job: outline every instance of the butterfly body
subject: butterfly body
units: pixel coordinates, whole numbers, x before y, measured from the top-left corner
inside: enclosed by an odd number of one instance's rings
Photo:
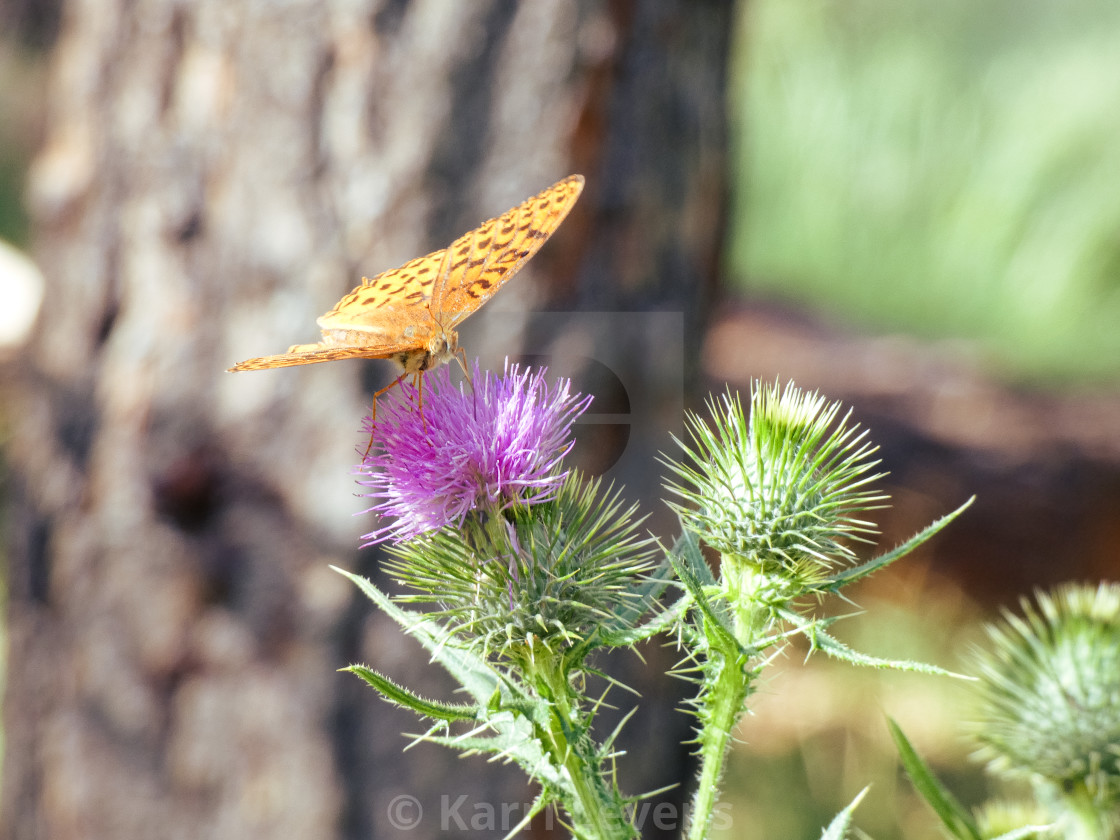
[[[433,337],[429,343],[427,349],[403,351],[390,357],[404,374],[418,374],[435,368],[451,360],[454,356],[458,349],[458,337],[456,331],[450,331]]]
[[[366,279],[316,321],[324,338],[317,344],[294,345],[285,353],[251,359],[233,366],[232,371],[285,367],[351,358],[377,358],[393,360],[408,374],[418,375],[452,359],[459,348],[456,326],[489,299],[549,238],[569,212],[583,189],[584,177],[575,174],[456,239],[450,246],[413,260],[400,267]]]

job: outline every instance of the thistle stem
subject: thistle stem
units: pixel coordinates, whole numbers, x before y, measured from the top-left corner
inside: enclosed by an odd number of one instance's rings
[[[701,840],[706,837],[715,809],[734,728],[744,709],[745,700],[749,692],[750,676],[738,651],[720,652],[720,672],[712,688],[703,726],[699,738],[700,744],[701,770],[689,821],[688,840]]]
[[[735,726],[745,711],[745,705],[756,671],[751,667],[746,651],[753,651],[771,623],[771,610],[756,596],[769,583],[766,577],[751,570],[724,562],[727,601],[734,606],[735,639],[713,628],[706,628],[704,634],[710,645],[705,665],[707,683],[701,706],[702,725],[699,734],[701,769],[693,799],[687,834],[688,840],[702,840],[707,837],[720,791],[720,786]]]
[[[563,803],[572,823],[573,837],[583,840],[626,840],[637,836],[622,809],[620,801],[609,788],[580,717],[578,706],[561,657],[544,655],[537,657],[529,674],[541,694],[549,703],[548,724],[541,732],[542,744],[556,765],[563,767],[570,780],[576,801]]]

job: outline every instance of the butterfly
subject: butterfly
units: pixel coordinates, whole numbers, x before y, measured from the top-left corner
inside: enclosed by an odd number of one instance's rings
[[[250,359],[233,366],[230,371],[267,369],[355,358],[391,359],[401,368],[401,375],[373,398],[412,374],[418,384],[422,373],[437,367],[461,353],[455,327],[483,304],[533,256],[564,220],[583,190],[584,176],[571,175],[499,216],[460,236],[449,246],[363,281],[316,321],[324,337],[318,343],[294,345],[284,353]]]

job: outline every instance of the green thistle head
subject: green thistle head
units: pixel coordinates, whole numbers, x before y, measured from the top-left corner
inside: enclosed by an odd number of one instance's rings
[[[435,603],[459,637],[487,652],[520,659],[594,647],[597,628],[615,625],[623,614],[640,614],[638,589],[653,566],[652,542],[639,535],[634,506],[624,510],[617,494],[601,500],[598,482],[584,482],[575,472],[567,478],[552,501],[530,507],[514,507],[497,516],[472,516],[458,528],[448,526],[437,533],[388,548],[393,557],[386,565],[388,571],[417,592],[402,600]]]
[[[686,418],[690,442],[682,444],[687,462],[665,461],[676,477],[666,487],[685,502],[674,506],[684,525],[733,564],[768,575],[810,581],[836,566],[849,563],[855,558],[848,540],[866,541],[875,528],[859,517],[886,497],[867,488],[879,475],[869,473],[878,462],[869,459],[876,450],[864,441],[866,432],[846,427],[847,416],[837,421],[840,403],[828,403],[816,393],[804,393],[790,384],[784,388],[757,383],[753,389],[749,417],[744,413],[740,400],[729,393],[718,402],[710,401],[711,426],[694,414]]]
[[[981,744],[977,756],[988,761],[991,771],[1003,776],[1051,783],[1061,796],[1088,800],[1098,808],[1115,810],[1120,804],[1120,584],[1102,584],[1098,587],[1066,584],[1051,595],[1036,594],[1037,608],[1024,601],[1022,619],[1006,612],[1002,623],[988,627],[992,650],[977,653],[981,706],[973,737]]]

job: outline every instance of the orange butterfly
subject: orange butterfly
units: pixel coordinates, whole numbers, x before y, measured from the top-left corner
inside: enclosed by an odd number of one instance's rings
[[[292,345],[286,353],[250,359],[233,366],[230,371],[266,369],[354,358],[392,359],[404,371],[385,391],[411,373],[418,382],[422,373],[450,360],[460,351],[455,327],[484,303],[534,255],[565,218],[583,190],[584,176],[571,175],[498,217],[459,237],[448,247],[413,260],[400,267],[366,279],[317,320],[324,339],[315,344]]]

